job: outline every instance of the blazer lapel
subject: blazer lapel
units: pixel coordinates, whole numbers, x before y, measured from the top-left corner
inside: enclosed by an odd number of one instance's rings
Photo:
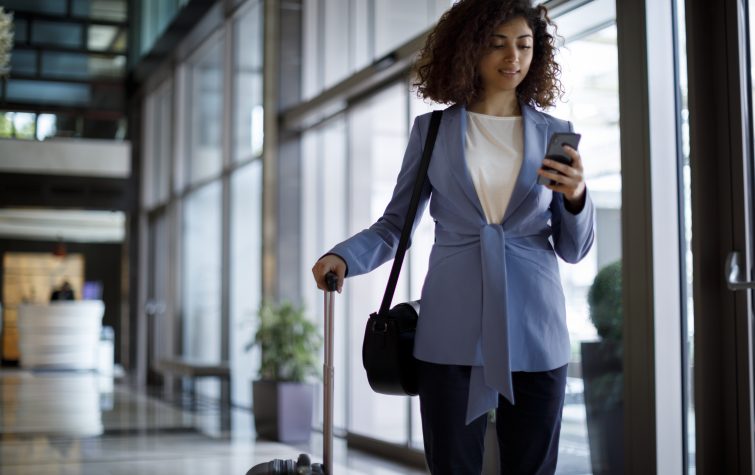
[[[548,131],[548,124],[536,110],[526,104],[520,103],[522,113],[524,157],[515,185],[504,215],[503,222],[507,220],[518,208],[535,185],[537,180],[537,169],[541,167],[545,152],[545,141]]]
[[[479,216],[484,220],[484,213],[466,164],[465,153],[466,121],[466,108],[462,105],[455,105],[444,110],[444,117],[440,127],[446,127],[445,133],[439,133],[439,137],[442,137],[445,142],[447,153],[443,154],[448,161],[448,166],[452,174],[457,181],[465,196],[477,211]]]

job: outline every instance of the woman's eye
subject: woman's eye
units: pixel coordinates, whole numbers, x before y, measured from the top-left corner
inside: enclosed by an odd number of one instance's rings
[[[519,48],[522,49],[531,49],[532,47],[528,45],[520,45]]]

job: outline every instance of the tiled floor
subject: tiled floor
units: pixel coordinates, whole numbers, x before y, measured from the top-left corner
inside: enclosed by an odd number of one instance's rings
[[[90,373],[30,372],[15,370],[0,370],[0,472],[4,475],[159,475],[185,475],[244,474],[252,465],[276,458],[294,458],[309,447],[291,447],[271,442],[255,441],[249,411],[233,410],[230,419],[231,430],[221,428],[221,413],[211,405],[201,404],[197,413],[185,411],[172,404],[117,386]],[[387,475],[424,473],[345,449],[343,442],[334,443],[335,473]],[[318,435],[313,435],[312,447],[322,446]]]
[[[248,410],[235,409],[223,417],[215,403],[200,403],[196,412],[184,410],[178,406],[113,383],[111,379],[102,379],[91,373],[59,372],[34,372],[0,369],[0,475],[137,475],[244,474],[252,465],[278,458],[295,458],[302,451],[314,454],[313,461],[320,461],[321,435],[315,432],[309,444],[295,447],[255,440],[252,416]],[[583,475],[589,473],[589,453],[584,426],[584,407],[580,404],[567,404],[564,409],[558,468],[558,475]],[[425,473],[347,448],[342,439],[336,439],[334,446],[335,474],[389,475],[394,474],[420,475]]]

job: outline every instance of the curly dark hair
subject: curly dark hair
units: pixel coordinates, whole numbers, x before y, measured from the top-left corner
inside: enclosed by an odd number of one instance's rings
[[[548,26],[555,28],[544,6],[532,6],[531,0],[460,0],[442,16],[430,34],[414,66],[414,83],[418,96],[440,103],[470,105],[480,98],[483,86],[478,67],[480,60],[488,51],[490,39],[496,28],[510,19],[523,17],[534,34],[533,57],[528,74],[517,88],[517,95],[524,103],[542,108],[553,106],[563,95],[563,88],[559,78],[561,69],[555,59],[557,49],[555,36],[548,31]]]

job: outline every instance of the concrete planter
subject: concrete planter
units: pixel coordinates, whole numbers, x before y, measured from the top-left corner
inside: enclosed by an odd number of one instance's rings
[[[314,388],[313,384],[261,380],[253,382],[253,407],[255,423],[255,427],[258,437],[288,443],[305,442],[309,440],[312,427]]]

